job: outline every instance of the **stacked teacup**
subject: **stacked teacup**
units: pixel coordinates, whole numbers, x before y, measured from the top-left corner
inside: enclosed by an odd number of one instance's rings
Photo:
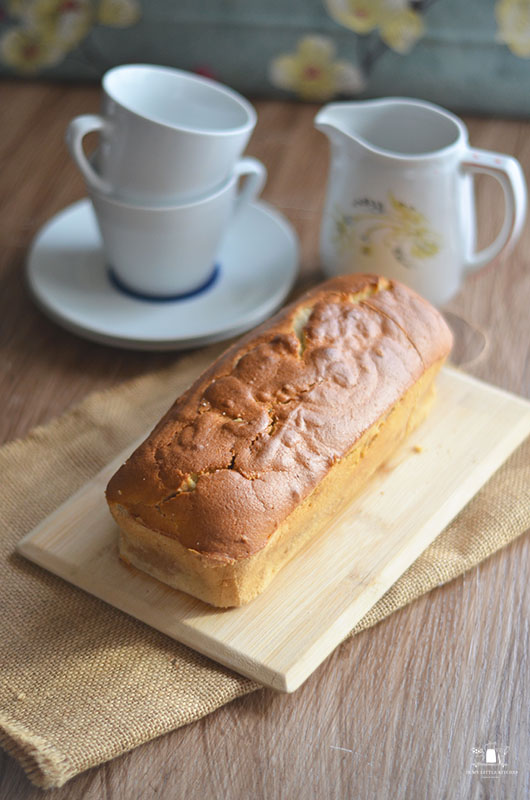
[[[148,65],[125,65],[110,70],[103,78],[102,113],[78,116],[68,125],[67,138],[69,149],[85,179],[100,231],[111,278],[123,291],[153,299],[181,298],[204,290],[214,282],[218,274],[216,258],[222,238],[234,214],[258,195],[265,181],[266,171],[262,163],[253,158],[240,158],[256,123],[255,110],[241,95],[214,81],[175,69]],[[91,130],[100,132],[99,146],[89,159],[83,149],[83,139]],[[246,179],[241,189],[239,182],[244,175]]]

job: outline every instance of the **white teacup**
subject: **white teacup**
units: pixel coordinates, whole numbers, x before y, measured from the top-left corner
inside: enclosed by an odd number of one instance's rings
[[[215,260],[223,235],[233,214],[259,194],[266,177],[265,166],[255,159],[245,158],[238,161],[229,178],[215,191],[195,201],[172,206],[146,207],[131,205],[92,189],[90,194],[102,238],[105,254],[115,282],[133,292],[148,298],[159,299],[191,293],[208,284],[215,270]],[[238,180],[246,175],[244,184],[238,194]]]
[[[256,111],[242,96],[214,81],[176,69],[151,65],[132,64],[116,67],[103,76],[102,113],[78,116],[70,122],[66,137],[71,154],[83,175],[89,188],[103,194],[110,194],[132,203],[175,204],[200,196],[215,189],[227,178],[246,145],[256,123]],[[92,131],[100,131],[100,144],[93,159],[87,159],[83,149],[83,137]]]

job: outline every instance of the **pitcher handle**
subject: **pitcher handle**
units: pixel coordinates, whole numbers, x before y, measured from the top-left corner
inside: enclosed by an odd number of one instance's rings
[[[495,258],[505,246],[511,248],[518,239],[525,221],[527,204],[527,191],[524,175],[520,164],[515,158],[498,153],[475,148],[471,148],[467,153],[465,158],[461,165],[462,170],[472,175],[477,174],[486,174],[495,178],[500,184],[503,190],[505,203],[505,211],[503,223],[500,232],[493,242],[481,250],[469,255],[464,266],[465,272],[472,272],[480,268]]]
[[[96,114],[85,114],[74,118],[69,124],[66,133],[66,142],[72,157],[76,163],[84,178],[88,186],[96,189],[107,195],[112,192],[112,188],[109,182],[103,179],[93,168],[86,156],[83,147],[83,139],[89,133],[95,131],[101,131],[106,129],[108,125],[104,118]]]

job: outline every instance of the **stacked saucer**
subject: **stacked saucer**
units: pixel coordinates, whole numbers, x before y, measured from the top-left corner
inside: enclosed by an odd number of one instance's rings
[[[213,81],[173,69],[144,65],[129,65],[113,69],[103,77],[103,114],[79,116],[70,123],[67,134],[68,146],[85,179],[90,198],[73,205],[49,221],[34,241],[28,260],[28,281],[34,297],[45,312],[64,326],[88,338],[123,347],[147,349],[176,349],[204,344],[240,333],[269,316],[284,300],[294,280],[299,258],[295,233],[280,214],[256,199],[266,179],[265,167],[254,158],[240,158],[256,123],[256,112],[243,97]],[[93,158],[87,159],[83,150],[83,137],[92,130],[100,131],[100,144]]]

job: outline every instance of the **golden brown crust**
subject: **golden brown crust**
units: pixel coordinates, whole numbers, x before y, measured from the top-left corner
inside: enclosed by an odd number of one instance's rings
[[[315,488],[276,529],[263,548],[251,556],[233,561],[219,561],[185,547],[175,538],[154,533],[118,505],[113,506],[113,513],[121,530],[119,548],[121,559],[161,581],[217,607],[240,606],[250,601],[264,590],[278,571],[329,525],[365,486],[371,474],[389,458],[399,444],[422,420],[428,412],[434,393],[433,380],[442,363],[436,361],[386,414],[367,430],[344,457],[333,466]]]
[[[245,559],[262,549],[276,529],[369,428],[398,401],[432,364],[445,358],[451,347],[451,335],[440,314],[419,296],[402,285],[375,276],[353,275],[330,280],[309,292],[227,350],[174,404],[151,434],[109,482],[107,497],[111,510],[119,508],[148,528],[178,540],[185,547],[221,564]]]

